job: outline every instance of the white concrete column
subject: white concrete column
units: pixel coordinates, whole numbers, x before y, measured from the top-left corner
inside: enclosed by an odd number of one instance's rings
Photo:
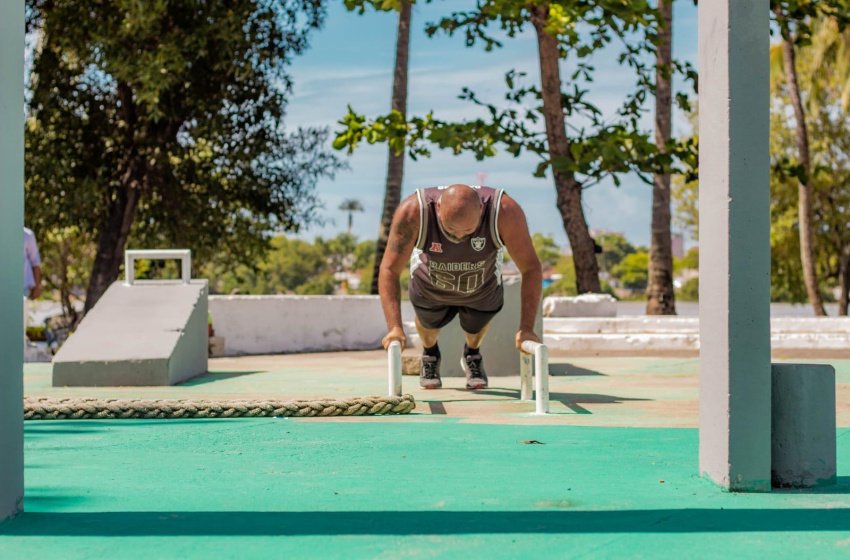
[[[0,521],[21,511],[23,495],[23,379],[22,374],[23,352],[23,228],[24,94],[24,0],[0,0]]]
[[[770,491],[771,381],[769,315],[770,272],[769,227],[769,0],[713,0],[699,3],[700,263],[700,473],[726,488],[738,491]]]

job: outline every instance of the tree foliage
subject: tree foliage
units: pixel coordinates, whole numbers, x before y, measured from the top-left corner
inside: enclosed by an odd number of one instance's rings
[[[623,287],[635,291],[641,291],[646,289],[648,278],[648,272],[649,260],[648,253],[642,251],[629,254],[623,258],[621,262],[612,268],[612,276],[618,279]]]
[[[26,211],[38,231],[75,227],[99,241],[94,274],[107,283],[117,276],[120,258],[128,236],[136,247],[191,247],[198,261],[225,254],[231,263],[255,261],[265,251],[269,231],[295,230],[314,219],[318,203],[312,190],[317,177],[330,176],[341,166],[336,156],[324,150],[327,129],[284,130],[285,109],[292,82],[285,68],[308,47],[308,35],[321,25],[326,10],[320,0],[196,2],[187,0],[76,2],[68,0],[27,0],[27,30],[36,41],[30,89],[26,138]]]
[[[507,108],[483,101],[467,86],[459,97],[487,110],[491,118],[459,122],[448,122],[435,119],[432,111],[423,117],[405,118],[397,112],[369,119],[349,106],[333,145],[352,153],[360,142],[388,142],[397,152],[407,149],[411,159],[431,155],[428,144],[456,153],[470,152],[479,160],[496,155],[498,145],[517,158],[524,150],[536,154],[541,159],[534,171],[535,177],[543,177],[549,166],[579,175],[584,186],[588,187],[610,177],[617,185],[621,174],[635,170],[647,183],[651,182],[648,174],[660,169],[670,169],[676,158],[693,160],[693,145],[674,144],[669,155],[659,153],[647,134],[639,129],[638,120],[645,111],[644,103],[652,91],[654,68],[645,62],[645,54],[655,52],[657,12],[646,0],[625,3],[615,0],[550,2],[550,16],[547,29],[558,38],[562,58],[570,61],[575,68],[569,77],[569,85],[561,94],[564,113],[569,122],[570,157],[550,159],[546,133],[543,128],[542,95],[540,87],[524,83],[525,72],[511,70],[505,76]],[[521,0],[486,0],[478,3],[475,10],[456,13],[426,27],[428,35],[463,33],[467,47],[482,42],[487,52],[504,44],[489,33],[488,25],[497,24],[511,38],[516,37],[530,22],[529,3]],[[595,69],[591,56],[608,47],[620,48],[619,63],[631,69],[635,80],[615,115],[605,115],[593,101],[590,89]],[[695,82],[696,73],[689,65],[674,61],[672,68]],[[687,95],[679,95],[676,100],[683,108],[690,109]]]
[[[611,275],[614,268],[622,262],[624,258],[636,252],[636,248],[627,240],[623,234],[617,233],[604,233],[596,237],[596,242],[602,247],[602,251],[597,257],[600,264],[600,270]]]
[[[252,295],[273,294],[328,295],[335,293],[342,283],[333,276],[338,272],[356,272],[363,274],[371,270],[371,262],[375,248],[375,240],[359,242],[351,235],[341,234],[328,240],[318,236],[313,243],[280,235],[273,237],[270,242],[271,248],[264,257],[252,266],[242,265],[231,267],[225,264],[226,260],[215,260],[206,266],[203,272],[210,279],[211,292],[226,294],[235,292]],[[359,288],[368,290],[368,283],[364,278]]]

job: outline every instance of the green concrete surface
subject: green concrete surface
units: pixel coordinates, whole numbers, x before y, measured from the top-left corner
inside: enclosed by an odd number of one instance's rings
[[[850,428],[838,430],[839,485],[815,493],[729,494],[697,476],[697,430],[685,429],[463,424],[447,417],[431,423],[325,422],[308,419],[30,422],[26,424],[26,513],[0,526],[0,558],[7,560],[42,558],[82,559],[103,558],[454,558],[716,558],[847,557],[850,548]]]

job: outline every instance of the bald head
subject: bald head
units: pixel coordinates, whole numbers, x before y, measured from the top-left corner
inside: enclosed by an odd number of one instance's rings
[[[450,241],[458,243],[467,239],[477,230],[483,209],[483,205],[477,191],[467,185],[461,184],[454,184],[443,191],[437,205],[438,218],[443,232]]]

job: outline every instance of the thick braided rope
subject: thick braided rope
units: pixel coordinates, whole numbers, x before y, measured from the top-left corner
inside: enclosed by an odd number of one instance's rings
[[[415,400],[410,394],[402,397],[387,397],[377,396],[336,399],[283,401],[275,400],[146,400],[28,397],[24,399],[24,420],[110,419],[221,418],[256,417],[312,417],[408,414],[415,408]]]

